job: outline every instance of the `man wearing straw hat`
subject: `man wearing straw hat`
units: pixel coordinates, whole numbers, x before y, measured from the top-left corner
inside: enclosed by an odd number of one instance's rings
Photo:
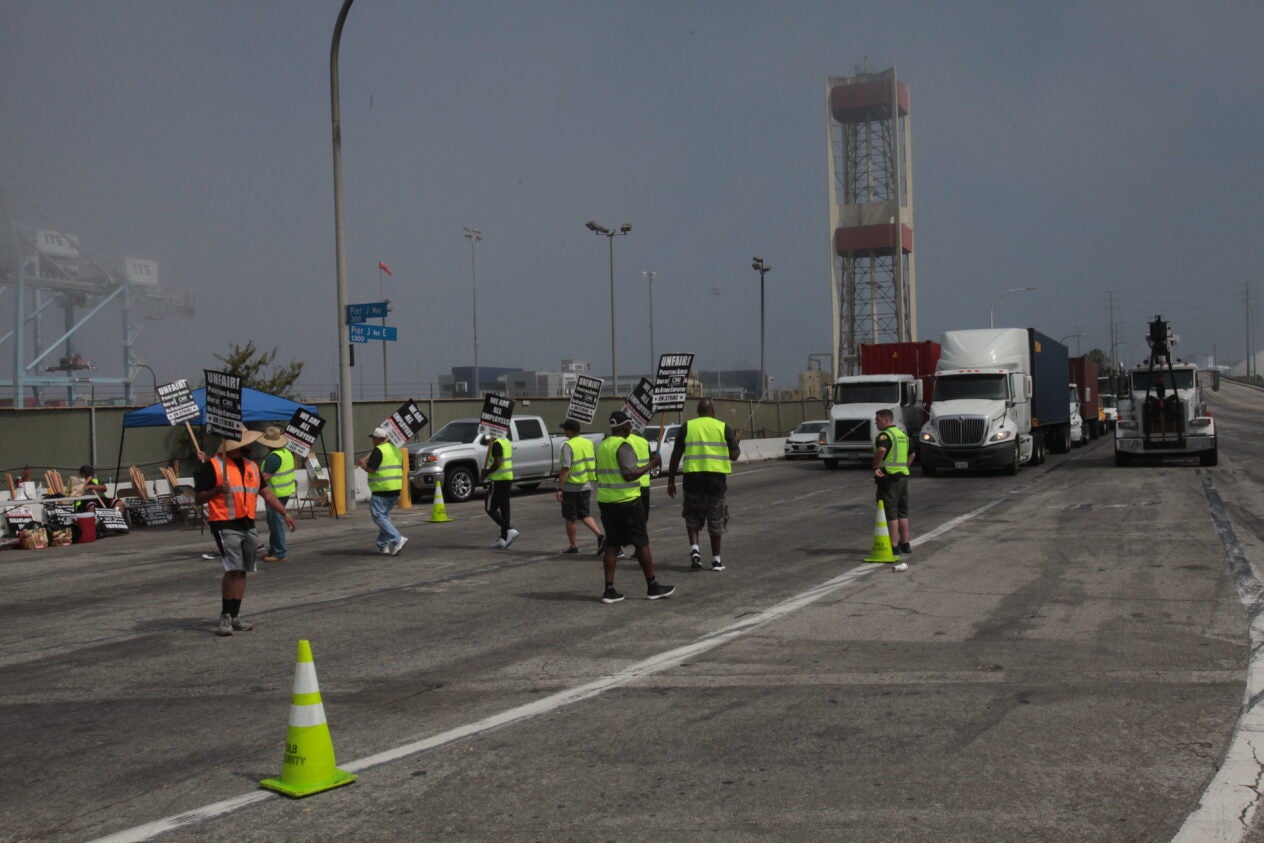
[[[208,524],[223,550],[222,610],[217,634],[224,636],[253,629],[253,625],[239,616],[248,573],[257,570],[256,559],[258,540],[255,521],[258,497],[262,496],[267,507],[283,515],[285,525],[292,531],[296,529],[295,523],[271,488],[263,485],[259,468],[249,457],[249,448],[262,435],[257,431],[243,430],[240,440],[223,440],[219,453],[198,467],[194,477],[196,502],[208,506]]]
[[[260,466],[263,483],[271,489],[283,506],[287,505],[289,500],[297,491],[297,481],[295,475],[296,462],[294,453],[287,448],[287,440],[278,426],[268,426],[257,442],[270,450]],[[288,557],[288,549],[284,515],[269,508],[265,512],[269,532],[268,547],[262,561],[269,562],[285,561]]]

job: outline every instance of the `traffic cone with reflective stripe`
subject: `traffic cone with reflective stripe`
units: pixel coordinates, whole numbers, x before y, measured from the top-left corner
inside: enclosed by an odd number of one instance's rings
[[[453,521],[446,513],[446,509],[443,494],[443,482],[441,477],[435,487],[432,515],[427,521],[431,523],[441,523]]]
[[[297,658],[282,775],[278,778],[269,778],[259,782],[262,787],[293,797],[302,797],[351,783],[357,779],[356,775],[337,769],[332,742],[321,699],[310,645],[308,640],[299,640]]]
[[[899,562],[900,557],[894,553],[890,538],[888,524],[883,503],[880,499],[877,503],[877,517],[871,554],[863,560],[866,562],[881,563]]]

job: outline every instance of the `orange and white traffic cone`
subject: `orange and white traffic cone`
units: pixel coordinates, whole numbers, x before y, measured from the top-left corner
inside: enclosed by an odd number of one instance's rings
[[[310,644],[308,640],[299,640],[298,651],[282,774],[259,782],[262,787],[293,797],[302,797],[351,783],[357,779],[356,775],[337,769],[331,737],[321,700]]]
[[[874,563],[890,563],[899,561],[900,557],[894,553],[890,537],[888,524],[882,501],[877,501],[877,518],[875,526],[872,550],[870,556],[866,557],[863,561]]]

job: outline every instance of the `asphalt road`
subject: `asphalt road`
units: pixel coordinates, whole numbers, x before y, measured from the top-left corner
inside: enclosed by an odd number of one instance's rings
[[[1166,840],[1175,837],[1200,804],[1251,818],[1258,788],[1240,809],[1241,785],[1215,790],[1216,774],[1234,742],[1248,687],[1251,570],[1264,559],[1264,450],[1259,446],[1264,393],[1228,383],[1211,399],[1222,441],[1219,468],[1177,463],[1116,469],[1107,439],[1008,477],[982,474],[912,477],[914,552],[908,572],[862,563],[874,535],[873,483],[865,470],[826,471],[815,463],[775,461],[742,466],[731,479],[725,573],[689,573],[683,523],[658,480],[650,528],[661,580],[679,587],[674,598],[649,602],[633,560],[622,561],[617,584],[630,599],[603,606],[601,566],[591,552],[569,557],[557,505],[549,491],[514,495],[514,518],[523,535],[509,551],[490,549],[497,532],[477,501],[448,507],[453,523],[428,525],[425,506],[396,518],[412,541],[398,558],[377,555],[366,506],[344,519],[303,520],[291,543],[295,558],[250,577],[243,613],[259,625],[251,632],[217,638],[219,564],[199,559],[211,541],[194,530],[165,528],[63,549],[0,553],[0,728],[6,771],[0,783],[0,840],[87,840],[194,811],[162,840],[306,840]],[[298,801],[256,791],[257,780],[280,772],[298,639],[310,639],[339,763],[360,773],[356,784]],[[1197,827],[1191,839],[1237,839],[1242,829],[1236,815]],[[250,803],[234,811],[196,810],[240,796]]]

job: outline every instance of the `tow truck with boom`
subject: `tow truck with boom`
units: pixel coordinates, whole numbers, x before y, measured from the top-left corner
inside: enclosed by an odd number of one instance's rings
[[[1157,315],[1148,325],[1147,343],[1151,350],[1144,369],[1140,365],[1128,373],[1126,381],[1131,406],[1126,414],[1122,412],[1115,426],[1114,454],[1116,466],[1129,466],[1136,457],[1198,457],[1202,466],[1215,466],[1218,462],[1218,443],[1214,421],[1205,408],[1199,371],[1195,365],[1179,360],[1173,364],[1170,348],[1180,340],[1171,331],[1169,323]],[[1212,377],[1212,389],[1218,388],[1218,382]]]

